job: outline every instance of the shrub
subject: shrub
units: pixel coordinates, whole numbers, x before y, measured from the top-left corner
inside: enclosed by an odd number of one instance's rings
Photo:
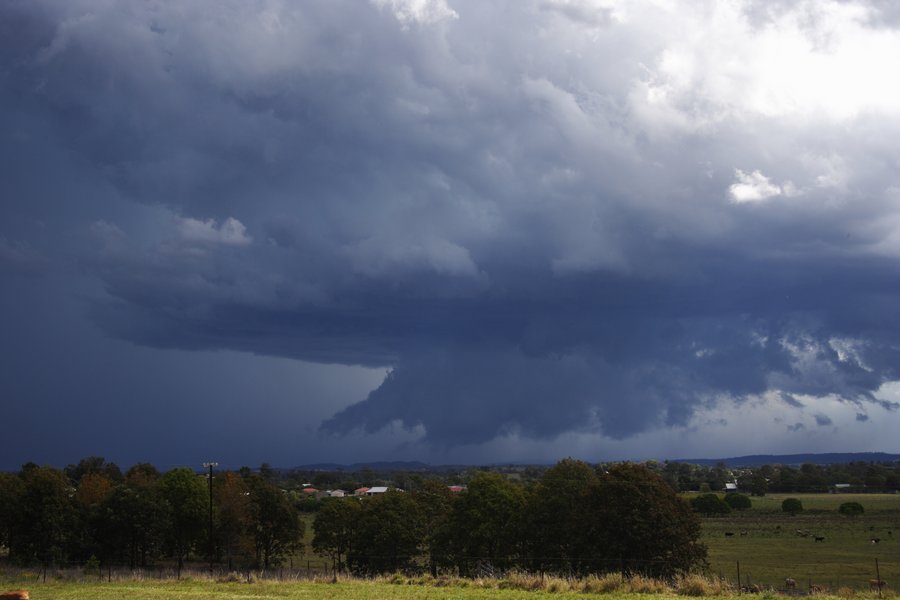
[[[731,507],[716,494],[710,493],[708,494],[702,494],[696,497],[691,500],[691,506],[693,510],[706,516],[722,515],[731,512]]]
[[[782,511],[792,515],[796,514],[803,511],[803,507],[801,501],[796,498],[786,498],[782,503]]]
[[[725,496],[724,501],[734,510],[740,511],[749,509],[752,507],[752,503],[748,495],[737,493],[730,493]]]
[[[841,504],[838,510],[840,514],[848,516],[855,516],[860,515],[864,513],[864,508],[860,503],[856,502],[846,502]]]

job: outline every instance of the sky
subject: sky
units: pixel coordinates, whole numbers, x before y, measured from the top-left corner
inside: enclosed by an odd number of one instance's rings
[[[436,464],[667,459],[803,452],[900,451],[900,78],[900,11],[887,1],[451,0],[122,0],[6,0],[0,4],[0,333],[0,468],[13,469],[28,461],[62,466],[93,454],[121,464],[151,462],[162,468],[216,461],[227,467],[411,459]]]

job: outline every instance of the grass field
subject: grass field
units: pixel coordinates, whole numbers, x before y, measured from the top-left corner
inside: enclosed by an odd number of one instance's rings
[[[278,598],[298,600],[532,600],[551,597],[560,600],[568,600],[602,594],[604,598],[636,600],[651,595],[659,600],[678,597],[677,593],[648,580],[641,580],[636,588],[631,588],[626,584],[608,591],[598,587],[584,587],[583,582],[571,584],[563,580],[537,580],[529,578],[517,582],[513,580],[499,580],[455,581],[446,585],[432,581],[423,585],[417,580],[400,580],[382,579],[378,581],[356,580],[333,583],[325,581],[261,582],[251,583],[224,583],[201,579],[160,581],[148,580],[101,582],[5,582],[0,578],[0,592],[23,588],[28,590],[32,600],[111,600],[128,599],[145,600],[168,599],[216,600]],[[715,597],[726,599],[735,597],[734,593],[718,591]]]
[[[835,589],[845,586],[860,588],[867,586],[869,580],[876,577],[876,558],[882,579],[894,587],[900,586],[900,494],[774,494],[752,499],[753,509],[732,513],[725,517],[703,519],[702,541],[708,545],[710,564],[713,572],[735,582],[739,563],[742,583],[767,583],[778,586],[789,576],[805,586],[812,583]],[[865,514],[855,517],[845,517],[836,511],[842,502],[858,502],[865,507]],[[796,497],[803,503],[804,511],[794,516],[781,512],[781,502],[788,497]],[[798,530],[810,532],[808,537],[797,535]],[[816,542],[814,536],[824,536],[824,541]],[[876,544],[870,542],[874,537],[882,540]],[[734,536],[726,537],[725,532],[732,532]]]

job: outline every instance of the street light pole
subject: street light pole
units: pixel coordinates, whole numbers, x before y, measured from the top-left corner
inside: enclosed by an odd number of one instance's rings
[[[214,547],[213,534],[213,520],[212,509],[213,505],[212,486],[213,468],[218,466],[218,462],[204,462],[203,467],[209,469],[208,478],[209,502],[209,525],[208,529],[209,541],[209,556],[210,565],[209,567],[211,576],[213,572]]]

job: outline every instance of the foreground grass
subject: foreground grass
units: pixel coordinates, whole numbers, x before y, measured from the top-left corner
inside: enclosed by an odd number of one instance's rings
[[[563,600],[599,594],[611,599],[651,597],[659,599],[678,596],[678,589],[663,582],[638,577],[629,579],[613,576],[572,581],[524,575],[515,575],[502,579],[457,579],[407,578],[399,576],[374,580],[344,580],[334,583],[327,580],[282,582],[272,581],[246,583],[205,580],[143,580],[100,582],[49,581],[45,583],[0,581],[0,591],[28,589],[32,600],[109,600],[126,598],[140,600],[175,599],[217,600],[279,598],[298,600],[531,600],[546,597]],[[687,580],[681,594],[691,590],[695,594],[729,599],[736,596],[731,590],[704,579]]]
[[[737,599],[737,591],[717,580],[691,576],[676,581],[666,582],[639,577],[625,578],[615,575],[574,580],[514,574],[502,579],[408,578],[399,575],[371,580],[344,579],[334,583],[328,580],[296,581],[225,582],[206,579],[158,580],[122,580],[109,582],[73,581],[24,582],[0,579],[0,592],[23,588],[29,590],[32,600],[117,600],[123,598],[141,600],[171,599],[216,600],[248,599],[337,600],[534,600],[542,598],[557,600],[572,600],[595,596],[616,600],[648,598],[659,600],[698,596],[727,600]],[[879,596],[870,592],[857,592],[845,588],[837,590],[828,590],[819,596],[859,600],[874,600]],[[749,596],[769,600],[780,594],[775,589]],[[892,599],[897,596],[887,589],[883,597]]]

